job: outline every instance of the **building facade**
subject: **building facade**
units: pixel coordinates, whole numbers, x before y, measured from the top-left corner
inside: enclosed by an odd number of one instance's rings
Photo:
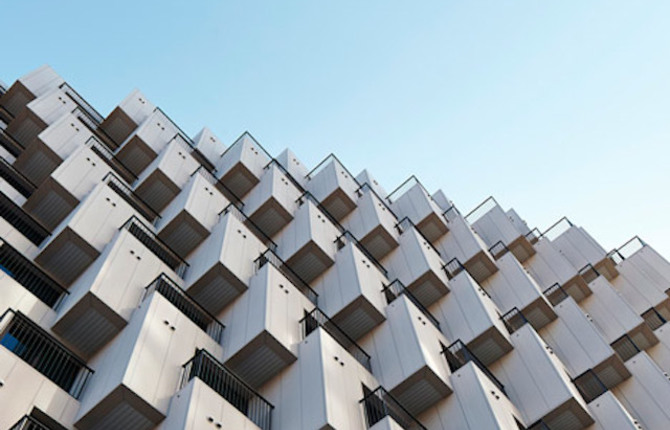
[[[305,167],[290,149],[273,157],[248,132],[226,146],[207,127],[192,139],[139,91],[134,91],[104,117],[47,65],[0,89],[0,429],[60,429],[397,430],[487,430],[670,429],[670,263],[637,237],[609,253],[581,227],[564,218],[543,232],[530,228],[513,209],[505,210],[491,197],[466,215],[441,191],[430,194],[414,176],[389,193],[366,170],[354,176],[332,153],[314,168]]]

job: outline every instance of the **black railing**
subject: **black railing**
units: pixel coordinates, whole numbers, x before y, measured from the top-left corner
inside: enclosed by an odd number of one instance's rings
[[[562,288],[560,284],[556,283],[543,291],[543,294],[552,305],[555,306],[562,302],[564,300],[569,297],[569,294]]]
[[[448,279],[452,279],[460,273],[464,271],[467,271],[465,267],[457,258],[453,258],[453,259],[444,264],[442,267],[446,274]]]
[[[126,229],[178,275],[183,278],[189,264],[180,257],[166,244],[148,227],[139,219],[134,215],[119,229]]]
[[[138,177],[128,169],[116,156],[112,151],[95,136],[91,136],[85,144],[88,147],[102,159],[117,173],[127,182],[130,183],[134,182]]]
[[[337,245],[338,250],[343,248],[348,243],[353,243],[369,261],[386,277],[388,277],[388,272],[380,262],[363,246],[358,241],[348,229],[335,239],[335,242]]]
[[[438,257],[441,257],[441,253],[433,246],[431,242],[417,227],[409,217],[405,217],[399,221],[395,226],[399,234],[401,234],[406,231],[412,229],[424,240],[426,245],[436,253]]]
[[[649,327],[653,330],[655,330],[660,327],[667,322],[667,319],[660,314],[653,306],[649,309],[640,315]]]
[[[609,252],[607,255],[615,264],[619,264],[626,259],[647,245],[639,236],[635,236],[619,247]]]
[[[105,118],[91,105],[82,97],[71,87],[66,83],[62,83],[59,88],[75,102],[87,116],[92,121],[98,126]]]
[[[112,172],[108,172],[105,176],[102,181],[108,185],[113,190],[125,201],[142,216],[148,221],[153,224],[156,220],[160,218],[160,215],[155,211],[119,178]]]
[[[25,257],[8,243],[4,239],[0,238],[0,270],[20,284],[35,296],[41,301],[52,308],[56,310],[69,293],[66,289],[35,265],[32,261]]]
[[[596,279],[600,275],[598,271],[589,263],[590,264],[587,264],[578,271],[578,273],[587,284],[591,282]]]
[[[553,240],[567,230],[573,226],[573,224],[568,218],[564,216],[557,221],[548,228],[543,232],[541,233],[540,238],[545,237],[549,239],[549,240]]]
[[[234,203],[230,203],[218,214],[220,218],[227,214],[230,214],[237,219],[249,229],[266,247],[274,252],[277,250],[277,244],[267,235],[260,229],[260,227],[244,214]]]
[[[613,348],[615,352],[624,362],[628,360],[640,352],[642,351],[636,344],[633,340],[628,334],[624,334],[615,341],[611,343],[611,347]]]
[[[382,291],[388,304],[392,303],[395,299],[401,295],[403,295],[411,301],[438,330],[440,330],[440,326],[439,322],[430,312],[406,287],[400,280],[397,279],[387,285],[385,285]]]
[[[282,273],[288,280],[312,302],[316,306],[318,303],[318,295],[309,285],[306,281],[305,281],[272,250],[268,249],[259,256],[255,261],[256,270],[262,268],[265,264],[269,263]]]
[[[38,420],[30,416],[26,415],[8,430],[52,430],[52,429],[38,421]]]
[[[397,188],[390,192],[386,198],[388,202],[392,204],[394,200],[393,197],[395,195],[400,196],[413,187],[413,186],[418,184],[428,199],[433,200],[432,196],[418,179],[415,175],[411,175],[411,176],[398,186]]]
[[[539,230],[538,228],[534,228],[525,234],[525,238],[532,244],[535,244],[541,238],[542,234]]]
[[[211,172],[205,167],[205,166],[201,165],[190,175],[193,176],[198,173],[199,173],[212,185],[216,187],[231,203],[235,205],[238,209],[243,210],[244,204],[241,200],[236,194]]]
[[[601,395],[605,393],[608,389],[593,370],[588,370],[572,380],[572,381],[582,396],[585,402],[589,403]]]
[[[271,416],[274,406],[204,349],[199,349],[191,360],[183,365],[181,383],[182,389],[192,379],[196,377],[222,396],[226,401],[245,415],[263,430],[271,430]]]
[[[14,168],[15,167],[2,157],[0,157],[0,176],[13,187],[22,195],[27,198],[30,197],[37,187],[37,186],[20,172]]]
[[[495,207],[499,205],[493,196],[489,196],[483,201],[479,204],[467,214],[463,217],[470,222],[473,222],[477,220],[486,213]]]
[[[11,135],[4,129],[0,128],[0,145],[3,147],[11,154],[15,157],[17,157],[21,154],[25,147],[21,144]]]
[[[321,310],[317,306],[310,312],[305,312],[305,316],[300,321],[302,331],[303,339],[319,327],[321,327],[329,334],[361,364],[369,371],[371,371],[370,362],[370,356],[349,336],[340,328]]]
[[[488,249],[489,253],[493,256],[495,260],[499,259],[501,257],[506,254],[509,250],[507,246],[501,241],[498,241]]]
[[[528,430],[551,430],[547,424],[542,420],[541,420],[531,424],[528,428]]]
[[[374,195],[377,199],[392,216],[396,219],[398,219],[398,217],[393,211],[387,203],[386,200],[381,197],[368,182],[364,182],[364,183],[360,185],[358,189],[356,190],[356,194],[361,198],[363,191],[367,190]]]
[[[456,218],[461,217],[460,211],[456,208],[456,206],[452,204],[452,205],[443,212],[442,215],[447,222],[451,222],[455,220]]]
[[[85,363],[54,338],[23,314],[9,309],[3,315],[0,319],[3,334],[0,340],[0,345],[2,345],[75,398],[79,398],[86,384],[93,372]]]
[[[508,331],[511,334],[519,329],[528,322],[528,321],[521,311],[517,307],[513,307],[513,308],[504,314],[500,317]]]
[[[21,207],[8,197],[4,193],[0,192],[0,216],[4,219],[26,237],[29,241],[38,246],[50,235],[49,230],[31,216]]]
[[[469,362],[473,362],[489,379],[502,393],[506,395],[506,392],[504,386],[486,366],[479,359],[476,355],[472,353],[466,345],[459,339],[447,347],[443,348],[442,353],[444,354],[450,369],[452,373],[458,370]]]
[[[358,402],[362,404],[365,415],[368,428],[370,428],[383,419],[388,416],[391,418],[405,430],[428,430],[421,423],[386,390],[380,386],[372,392],[366,393],[363,399]]]
[[[270,160],[264,167],[265,170],[269,169],[273,165],[277,166],[277,167],[285,176],[301,193],[305,192],[304,188],[280,162],[274,158],[270,156],[270,155],[259,143],[259,146],[263,151],[270,159]]]
[[[193,298],[177,284],[165,274],[163,273],[145,288],[142,301],[154,291],[158,292],[170,302],[188,318],[218,343],[221,343],[225,326],[213,315],[205,309]]]
[[[357,186],[359,189],[362,185],[357,181],[355,177],[344,165],[337,157],[334,153],[330,153],[310,171],[304,177],[310,180],[326,167],[327,167],[329,161],[331,160],[345,172],[352,180]]]

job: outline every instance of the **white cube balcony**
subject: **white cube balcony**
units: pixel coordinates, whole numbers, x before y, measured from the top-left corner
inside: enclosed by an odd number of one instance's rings
[[[191,174],[197,170],[200,165],[191,155],[191,149],[181,135],[177,135],[144,170],[139,176],[135,184],[135,193],[141,198],[155,211],[160,213],[175,197],[187,183]]]
[[[641,430],[642,428],[637,420],[631,416],[631,414],[615,395],[610,390],[597,398],[588,405],[590,413],[596,421],[597,429],[604,429]]]
[[[209,170],[214,170],[215,166],[219,159],[221,154],[226,150],[225,145],[220,140],[208,127],[204,127],[192,140],[194,150],[193,155],[200,163],[206,165]]]
[[[219,219],[219,213],[230,203],[220,192],[202,173],[202,169],[192,174],[183,189],[164,210],[161,218],[157,223],[158,237],[174,250],[177,254],[183,258],[187,256],[207,238]]]
[[[347,219],[343,221],[344,226],[352,232],[359,239],[361,243],[376,259],[380,260],[385,257],[399,245],[399,233],[396,225],[398,221],[395,215],[380,196],[376,193],[372,187],[366,182],[361,187],[359,191],[360,196],[357,202],[357,208]]]
[[[36,98],[41,96],[59,87],[65,81],[49,66],[45,65],[21,77],[10,86],[0,98],[0,108],[12,117],[16,117],[27,104]]]
[[[386,198],[388,194],[381,184],[377,181],[367,169],[363,169],[356,177],[356,179],[360,184],[365,185],[365,184],[375,192],[379,198],[384,200],[386,203]]]
[[[271,161],[271,158],[256,140],[246,131],[222,154],[216,166],[219,178],[234,194],[240,198],[244,197],[259,181],[264,171],[264,167]]]
[[[387,320],[369,336],[363,340],[362,347],[372,355],[372,365],[381,384],[411,413],[415,416],[453,392],[449,380],[450,369],[442,356],[442,345],[448,343],[445,337],[407,297],[400,296],[386,307]]]
[[[214,226],[210,235],[203,243],[190,254],[189,259],[191,266],[185,279],[188,293],[213,314],[217,314],[248,288],[249,281],[255,271],[254,262],[263,252],[266,248],[262,242],[232,213],[227,213],[222,215],[218,223]]]
[[[307,181],[306,177],[308,172],[307,168],[290,149],[286,148],[275,158],[276,162],[282,166],[284,171],[294,178],[295,181],[302,187],[304,187]]]
[[[489,197],[464,217],[471,223],[473,228],[490,249],[492,254],[496,256],[508,249],[522,263],[535,254],[535,250],[527,237],[519,231],[493,197]]]
[[[427,191],[414,175],[412,176],[388,195],[387,201],[391,202],[391,207],[399,218],[403,218],[408,217],[428,240],[433,243],[446,234],[449,230],[447,225],[444,219],[441,215],[442,211]]]
[[[330,154],[306,175],[307,181],[305,187],[336,220],[340,221],[348,215],[356,208],[357,192],[360,186],[355,178],[337,158],[334,154]]]
[[[154,112],[156,108],[139,90],[134,90],[104,119],[100,126],[113,141],[117,147],[123,143],[136,129],[139,125],[145,122]]]
[[[244,208],[250,219],[269,237],[274,236],[293,220],[294,214],[298,207],[298,200],[303,193],[282,170],[277,163],[273,161],[266,167],[258,185],[251,190],[245,199]]]
[[[509,336],[505,326],[500,317],[500,313],[496,306],[485,291],[464,271],[450,280],[451,293],[432,309],[448,339],[460,339],[484,365],[488,365],[496,361],[509,352],[512,347]]]

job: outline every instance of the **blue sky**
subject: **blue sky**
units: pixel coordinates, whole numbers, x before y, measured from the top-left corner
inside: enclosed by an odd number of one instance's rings
[[[0,78],[8,83],[42,64],[50,64],[105,115],[133,88],[139,88],[191,135],[206,124],[227,143],[248,129],[273,155],[290,146],[309,167],[333,151],[354,174],[367,167],[389,191],[415,173],[431,192],[441,187],[464,213],[492,193],[504,208],[513,207],[533,226],[545,228],[564,215],[588,230],[609,250],[637,233],[670,258],[670,166],[670,1],[414,1],[161,1],[68,2],[0,0],[3,41]]]

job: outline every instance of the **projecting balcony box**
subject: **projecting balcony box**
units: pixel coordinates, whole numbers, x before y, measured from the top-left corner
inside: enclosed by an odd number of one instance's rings
[[[392,211],[373,189],[366,182],[359,191],[360,196],[357,202],[357,208],[343,223],[356,237],[360,238],[360,242],[376,259],[381,260],[399,245],[399,233],[395,226],[398,221]]]
[[[399,279],[424,306],[428,307],[449,292],[447,276],[443,268],[443,263],[438,254],[429,242],[424,238],[413,228],[406,228],[399,238],[400,246],[384,259],[384,265],[389,268],[389,279]]]
[[[389,282],[384,275],[353,243],[349,242],[339,250],[336,256],[337,264],[313,285],[315,290],[319,295],[319,305],[332,321],[351,337],[356,340],[365,335],[385,319],[384,312],[385,304],[382,289]]]
[[[387,200],[391,202],[391,207],[396,214],[401,219],[407,217],[411,220],[428,240],[433,243],[446,234],[449,230],[447,225],[444,219],[441,215],[442,211],[416,177],[412,176],[394,191],[389,194]]]
[[[466,220],[470,221],[474,230],[482,239],[489,248],[494,257],[497,257],[508,250],[522,263],[535,254],[535,250],[533,246],[525,235],[520,233],[508,216],[498,204],[493,197],[489,197],[466,216]]]
[[[172,278],[179,279],[168,266],[127,230],[122,229],[113,241],[94,262],[70,287],[70,294],[51,329],[80,355],[88,359],[98,352],[125,327],[140,300],[145,288],[149,284],[163,272],[172,274]]]
[[[386,321],[362,341],[362,347],[372,355],[372,365],[380,382],[410,413],[417,415],[451,393],[452,389],[449,380],[449,368],[441,353],[441,345],[449,343],[444,336],[411,301],[408,297],[401,295],[386,307]]]
[[[22,207],[49,230],[55,229],[58,225],[105,176],[111,169],[96,153],[86,146],[79,146],[42,182],[26,201]]]
[[[17,311],[7,310],[0,320],[0,378],[3,388],[0,392],[0,402],[2,409],[0,416],[0,428],[9,429],[24,415],[30,414],[34,409],[38,409],[58,421],[63,427],[57,428],[72,428],[74,418],[80,403],[78,399],[90,381],[93,372],[81,360],[23,313]],[[20,429],[42,429],[46,427],[29,427]]]
[[[207,239],[190,254],[189,261],[191,266],[185,279],[188,293],[204,306],[207,310],[216,315],[237,297],[246,290],[250,279],[255,272],[254,262],[265,249],[264,244],[232,213],[227,213],[222,216]]]
[[[590,283],[593,294],[581,303],[581,307],[588,313],[607,341],[611,343],[615,349],[624,347],[620,345],[623,336],[632,341],[637,350],[644,350],[658,343],[658,339],[643,318],[634,311],[631,307],[604,277],[599,277]],[[623,355],[622,359],[627,360],[629,356],[625,349],[618,349],[619,354]]]
[[[450,234],[446,235],[437,242],[435,246],[445,257],[445,259],[450,260],[454,258],[458,259],[477,282],[482,283],[492,275],[498,271],[498,267],[481,238],[475,233],[471,227],[456,208],[454,205],[446,209],[443,215],[446,220],[450,230]]]
[[[563,363],[573,379],[590,370],[606,387],[614,387],[631,376],[623,362],[590,319],[573,299],[566,299],[557,304],[554,308],[559,318],[542,329],[540,333]]]
[[[298,200],[302,193],[291,181],[276,163],[272,162],[266,167],[265,172],[261,177],[258,185],[251,190],[245,199],[244,209],[251,221],[257,225],[260,230],[269,237],[273,237],[289,223],[293,220],[294,214],[298,207]]]
[[[211,184],[199,169],[190,178],[188,182],[177,196],[164,210],[161,219],[157,222],[158,236],[182,258],[187,256],[207,238],[219,219],[219,214],[229,203],[217,188]]]
[[[301,340],[300,321],[304,316],[305,311],[315,307],[308,298],[302,293],[276,268],[271,264],[264,264],[249,281],[249,289],[220,315],[224,325],[237,329],[230,330],[224,346],[223,363],[252,387],[259,388],[297,359],[297,345]]]
[[[175,139],[179,132],[178,128],[161,110],[157,109],[124,140],[116,150],[115,154],[118,160],[131,171],[134,175],[139,176],[163,150],[167,145]]]
[[[305,187],[311,193],[320,201],[322,205],[336,220],[340,221],[352,212],[356,207],[357,191],[360,186],[353,175],[349,172],[333,154],[331,154],[321,162],[311,171],[307,175],[308,180]]]
[[[641,430],[642,428],[636,419],[632,417],[630,413],[619,400],[611,391],[607,391],[591,402],[588,406],[590,413],[599,425],[597,428],[604,429]]]
[[[104,183],[100,183],[89,193],[79,205],[53,232],[49,239],[43,246],[35,261],[61,283],[65,286],[69,286],[100,254],[104,248],[128,219],[137,214],[133,207],[128,203],[112,188]]]
[[[551,240],[555,248],[577,269],[582,268],[590,263],[595,269],[609,280],[614,279],[618,274],[615,263],[609,258],[606,251],[582,228],[574,225],[567,220],[569,224],[568,228],[560,234]]]
[[[90,362],[101,377],[92,379],[83,398],[74,426],[79,429],[89,429],[110,426],[121,429],[136,430],[152,429],[167,416],[171,398],[179,384],[182,366],[190,359],[196,349],[206,349],[218,357],[222,352],[221,346],[180,308],[163,295],[155,291],[142,301],[133,313],[128,325],[107,347]]]
[[[460,339],[484,365],[488,365],[496,361],[510,351],[512,347],[507,330],[500,318],[500,312],[485,291],[471,278],[467,272],[463,271],[450,280],[451,293],[444,299],[438,303],[434,309],[435,314],[449,339]]]
[[[259,181],[264,171],[264,167],[271,161],[266,152],[254,138],[246,131],[222,154],[216,167],[220,180],[237,196],[241,198],[247,194]]]
[[[335,242],[339,234],[338,230],[310,199],[302,198],[301,204],[295,213],[293,221],[278,235],[277,240],[279,255],[302,279],[309,283],[322,274],[327,269],[334,264],[337,247]]]
[[[481,285],[490,295],[500,309],[507,310],[516,307],[537,331],[555,319],[556,315],[551,305],[544,296],[540,288],[535,281],[509,252],[498,259],[497,264],[500,270],[496,275],[491,277]]]
[[[168,205],[187,183],[191,175],[201,165],[190,155],[191,149],[181,136],[177,135],[144,170],[137,179],[134,192],[141,198],[155,211],[160,213]]]
[[[221,154],[226,150],[225,145],[220,140],[208,127],[204,127],[199,133],[197,133],[193,139],[193,147],[201,157],[207,161],[204,163],[213,167],[215,166],[219,159]]]
[[[41,96],[59,87],[65,81],[50,67],[45,65],[26,75],[18,79],[12,86],[8,88],[7,92],[0,97],[0,109],[3,109],[13,117],[16,117],[27,104],[36,98]]]
[[[363,169],[356,177],[356,180],[361,184],[367,184],[381,199],[385,199],[389,195],[384,188],[379,183],[371,174],[367,169]]]
[[[563,298],[559,289],[571,296],[575,301],[580,302],[587,297],[592,294],[587,281],[578,272],[570,262],[557,250],[549,239],[545,238],[541,238],[534,246],[536,250],[536,254],[525,262],[524,266],[542,289],[549,302],[555,305]]]
[[[580,394],[565,372],[562,363],[529,324],[525,324],[511,335],[514,350],[503,360],[498,361],[491,369],[501,380],[509,398],[519,409],[526,423],[535,423],[542,420],[548,428],[572,430],[583,429],[594,423]]]
[[[154,112],[156,108],[139,90],[134,90],[104,119],[100,126],[113,141],[117,146],[122,144],[138,126],[145,122]]]
[[[306,177],[308,172],[306,167],[290,149],[286,148],[276,157],[276,161],[283,167],[285,172],[288,172],[300,186],[304,187],[307,181]]]

